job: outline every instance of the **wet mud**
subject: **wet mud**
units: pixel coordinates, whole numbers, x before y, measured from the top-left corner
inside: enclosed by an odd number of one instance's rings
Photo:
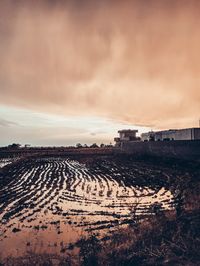
[[[155,167],[151,167],[138,163],[131,164],[119,163],[107,158],[95,161],[91,161],[75,160],[71,158],[54,158],[38,158],[21,160],[17,163],[15,159],[0,159],[0,165],[1,169],[0,176],[0,244],[1,256],[19,256],[28,251],[62,253],[81,237],[94,233],[102,237],[109,234],[121,226],[134,222],[134,217],[139,216],[149,216],[152,204],[158,204],[164,210],[173,208],[174,201],[172,193],[167,187],[168,174]]]

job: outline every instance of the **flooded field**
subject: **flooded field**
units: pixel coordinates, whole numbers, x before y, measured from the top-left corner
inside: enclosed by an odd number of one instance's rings
[[[0,159],[0,169],[7,165],[13,163],[11,162],[17,161],[18,158],[2,158],[4,159]]]
[[[173,196],[170,191],[165,188],[163,184],[156,180],[165,174],[155,168],[151,169],[140,164],[128,165],[118,164],[112,160],[106,159],[96,162],[90,164],[83,162],[67,158],[39,158],[35,159],[31,159],[12,164],[10,159],[1,159],[0,166],[3,171],[0,181],[0,257],[15,256],[20,256],[28,251],[41,252],[64,253],[74,243],[83,236],[87,236],[90,234],[96,234],[100,237],[110,234],[121,226],[125,226],[133,221],[133,215],[149,215],[152,204],[157,203],[164,209],[168,209],[172,208],[173,202]],[[154,182],[148,182],[151,178]]]

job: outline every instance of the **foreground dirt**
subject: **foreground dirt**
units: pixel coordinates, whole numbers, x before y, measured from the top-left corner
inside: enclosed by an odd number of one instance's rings
[[[98,228],[98,232],[94,230],[90,235],[84,235],[74,242],[69,245],[64,244],[61,248],[64,252],[62,256],[58,254],[48,253],[39,254],[30,249],[26,256],[19,256],[16,258],[8,257],[1,261],[6,265],[127,265],[198,265],[199,261],[198,253],[200,240],[199,231],[199,187],[200,167],[199,163],[168,160],[162,160],[146,158],[138,159],[127,157],[114,157],[110,158],[87,158],[75,160],[75,166],[74,174],[78,170],[78,174],[71,176],[76,176],[72,183],[68,182],[68,191],[74,192],[80,185],[79,181],[86,182],[88,178],[96,182],[97,189],[95,190],[95,185],[89,190],[86,189],[86,194],[95,191],[100,199],[104,197],[112,199],[116,208],[116,202],[113,198],[114,191],[108,192],[112,187],[112,182],[120,184],[115,192],[119,192],[122,186],[122,194],[118,195],[120,199],[120,209],[123,210],[127,207],[126,203],[131,188],[134,187],[134,192],[139,195],[143,195],[145,190],[148,186],[147,194],[153,191],[152,195],[156,200],[142,206],[138,201],[129,205],[128,227],[124,228],[118,226],[119,222],[115,224],[116,230],[109,234],[103,236],[98,233],[101,228],[110,225],[110,221],[105,216],[105,223],[91,222],[90,227]],[[45,169],[49,164],[53,166],[49,172],[53,171],[54,175],[59,177],[55,182],[51,177],[46,180],[51,180],[47,194],[49,198],[50,205],[44,203],[44,206],[57,206],[60,195],[60,200],[67,200],[62,198],[64,194],[59,194],[62,189],[65,178],[62,178],[62,173],[67,171],[73,166],[65,167],[63,162],[61,168],[60,163],[48,159],[45,163],[45,168],[43,162],[37,165],[38,169]],[[21,165],[16,166],[17,170],[13,172],[11,165],[8,165],[2,176],[10,171],[10,175],[7,174],[8,179],[1,179],[2,190],[9,186],[10,182],[13,182],[13,176],[19,175]],[[162,187],[173,195],[173,201],[159,201],[158,193]],[[43,204],[38,204],[24,215],[20,215],[21,218],[31,215],[32,220],[37,212],[39,205],[40,207],[39,213],[43,208]],[[17,195],[23,191],[14,189],[14,193],[9,193],[2,199],[2,203],[11,202],[13,201],[8,197]],[[22,176],[27,170],[32,171],[30,166],[33,162],[28,161],[23,166]],[[20,199],[20,204],[13,206],[14,216],[23,212],[25,207],[16,211],[16,206],[19,207],[22,202]],[[66,213],[62,208],[54,208],[56,215]],[[125,220],[122,214],[114,215],[115,221]],[[36,184],[39,173],[37,170],[33,170]],[[6,219],[9,221],[12,220],[12,212],[8,212]],[[166,209],[164,207],[166,203],[170,203]],[[46,176],[45,172],[42,180],[44,181]],[[63,218],[70,217],[68,214]],[[29,203],[35,204],[33,200]],[[55,226],[60,230],[58,224]],[[76,201],[76,197],[71,198]],[[66,194],[68,198],[70,194]],[[87,175],[85,172],[87,168]]]

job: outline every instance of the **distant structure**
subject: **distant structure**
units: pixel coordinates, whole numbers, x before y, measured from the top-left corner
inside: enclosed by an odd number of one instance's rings
[[[118,131],[119,135],[119,137],[114,138],[115,143],[116,141],[116,146],[119,147],[120,147],[122,142],[137,141],[141,140],[140,139],[140,138],[136,136],[136,133],[139,131],[137,130],[126,129]]]
[[[144,141],[155,141],[155,132],[153,131],[149,131],[151,132],[142,133],[141,136],[141,140]]]
[[[116,143],[115,146],[116,147],[115,152],[129,155],[134,156],[150,156],[162,158],[171,158],[189,160],[194,160],[200,162],[200,128],[188,128],[184,129],[173,129],[161,131],[152,131],[145,133],[141,134],[141,138],[136,137],[137,130],[122,130],[118,131],[119,137],[114,139]]]
[[[29,144],[26,144],[25,143],[24,148],[28,148],[32,145]]]
[[[141,133],[141,138],[136,136],[137,130],[126,129],[118,131],[119,135],[120,136],[113,139],[116,143],[115,147],[121,147],[123,143],[125,143],[135,141],[147,142],[148,141],[168,141],[189,140],[200,140],[200,128],[187,128],[185,129],[172,129],[161,131],[152,131],[145,133]]]
[[[161,131],[155,131],[157,132],[152,131],[145,133],[141,134],[141,140],[144,141],[164,141],[183,140],[200,140],[200,128],[188,128],[184,129],[173,129]]]

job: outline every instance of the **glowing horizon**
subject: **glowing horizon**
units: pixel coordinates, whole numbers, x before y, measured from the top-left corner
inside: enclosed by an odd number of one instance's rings
[[[118,129],[125,128],[154,129],[184,128],[197,126],[200,115],[200,92],[199,85],[200,55],[199,51],[200,41],[200,1],[194,0],[187,0],[161,1],[156,0],[108,1],[67,1],[33,0],[25,1],[1,0],[0,6],[0,145],[10,144],[10,140],[14,142],[29,142],[35,145],[57,145],[74,143],[111,142]],[[99,132],[102,127],[106,135],[93,132]],[[52,126],[45,124],[46,118]],[[67,126],[62,126],[62,122],[66,122]],[[19,115],[12,116],[12,112]],[[74,133],[74,142],[71,140]],[[39,114],[36,119],[35,113]]]
[[[118,123],[114,121],[104,118],[88,116],[83,117],[75,116],[69,116],[67,117],[59,115],[54,115],[37,112],[24,109],[5,106],[0,106],[0,114],[7,117],[4,119],[0,119],[0,125],[1,133],[0,146],[6,146],[12,143],[19,143],[23,145],[28,144],[32,146],[66,146],[75,145],[78,143],[91,145],[89,144],[97,143],[98,145],[102,143],[107,144],[114,143],[114,138],[118,135],[117,131],[120,129],[129,128],[133,129],[134,128],[138,129],[139,133],[140,134],[150,129],[146,127],[135,126],[128,124]]]

